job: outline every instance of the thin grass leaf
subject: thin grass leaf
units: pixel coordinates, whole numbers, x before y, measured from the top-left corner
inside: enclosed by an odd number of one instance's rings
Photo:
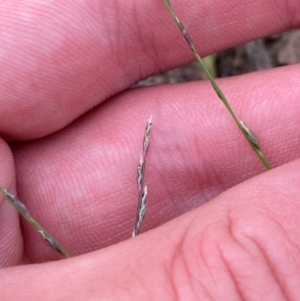
[[[47,243],[55,250],[66,257],[70,257],[70,253],[57,242],[58,241],[53,238],[53,236],[48,233],[30,214],[28,210],[24,204],[15,196],[2,187],[0,187],[0,192],[10,204],[14,206],[15,208],[24,219],[35,228]]]
[[[211,83],[215,91],[231,115],[238,127],[241,131],[257,155],[263,164],[268,170],[272,168],[270,164],[267,160],[260,148],[258,143],[253,143],[251,139],[252,134],[248,128],[238,119],[230,105],[224,94],[205,65],[189,35],[181,22],[176,15],[170,4],[170,1],[166,0],[163,0],[174,21],[175,21],[177,25],[185,39],[195,56],[198,62],[203,69]],[[255,137],[256,142],[257,141]]]
[[[151,130],[152,126],[152,117],[150,117],[147,123],[144,137],[143,142],[143,153],[139,161],[137,172],[138,197],[138,203],[136,216],[135,225],[132,235],[132,237],[134,237],[138,235],[142,223],[145,217],[147,201],[148,192],[147,191],[147,186],[144,185],[145,174],[146,162],[149,146]]]

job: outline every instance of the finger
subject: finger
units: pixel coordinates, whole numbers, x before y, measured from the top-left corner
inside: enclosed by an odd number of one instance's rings
[[[2,194],[0,194],[0,268],[15,265],[20,263],[22,259],[23,253],[23,243],[20,229],[18,213],[4,198]],[[0,186],[12,192],[16,191],[15,190],[15,182],[14,165],[12,155],[10,150],[7,144],[1,139],[0,140]]]
[[[16,139],[27,139],[40,137],[58,130],[108,97],[128,87],[145,77],[186,63],[193,59],[192,55],[168,13],[161,0],[154,2],[149,0],[140,2],[108,1],[95,2],[91,1],[38,2],[34,1],[2,1],[0,7],[0,29],[2,33],[0,40],[1,49],[0,56],[0,79],[1,93],[0,132],[8,137]],[[236,0],[229,3],[219,0],[217,1],[190,1],[188,5],[183,5],[178,1],[174,1],[174,7],[184,22],[199,48],[200,53],[204,55],[256,38],[285,30],[299,25],[299,5],[292,1],[245,1]]]
[[[147,217],[143,229],[150,229],[208,201],[225,190],[265,170],[225,109],[206,82],[138,89],[122,94],[84,117],[61,132],[46,139],[31,142],[14,149],[18,179],[18,194],[43,225],[57,237],[74,254],[80,254],[112,244],[129,237],[133,227],[137,201],[136,170],[142,147],[143,130],[148,116],[153,115],[153,126],[146,172],[146,179],[149,193]],[[223,80],[219,83],[230,96],[232,105],[240,118],[249,126],[260,142],[263,151],[274,167],[299,157],[300,113],[299,95],[297,77],[293,74],[298,74],[300,65],[286,68]],[[27,253],[32,261],[42,261],[56,258],[53,251],[46,248],[36,233],[24,225]]]
[[[139,237],[100,251],[55,263],[18,267],[0,271],[0,289],[5,300],[30,300],[34,299],[53,300],[87,300],[91,299],[108,300],[253,300],[297,300],[300,292],[298,284],[300,280],[299,274],[300,262],[299,257],[300,237],[299,233],[300,221],[297,213],[300,209],[300,159],[252,179],[230,190],[203,206]]]

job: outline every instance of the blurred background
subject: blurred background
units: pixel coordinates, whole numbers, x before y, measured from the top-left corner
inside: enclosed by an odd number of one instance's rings
[[[205,62],[212,74],[216,77],[226,77],[270,68],[280,66],[298,63],[300,62],[300,30],[294,30],[281,34],[275,35],[262,39],[247,43],[237,47],[229,49],[211,56],[205,58]],[[167,83],[173,83],[190,81],[202,79],[206,79],[205,75],[198,64],[195,62],[186,66],[172,70],[162,74],[151,77],[138,83],[137,86],[146,86]],[[187,46],[187,52],[189,49],[187,44]]]

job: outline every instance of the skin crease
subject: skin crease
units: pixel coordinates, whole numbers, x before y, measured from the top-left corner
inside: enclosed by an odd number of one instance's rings
[[[140,4],[133,1],[6,1],[0,3],[0,102],[0,133],[5,140],[0,141],[1,185],[18,194],[35,217],[76,257],[67,260],[53,261],[61,258],[44,243],[34,230],[18,218],[17,214],[4,200],[0,199],[0,282],[1,300],[271,300],[297,300],[300,292],[299,279],[299,217],[300,163],[299,159],[300,111],[298,77],[300,66],[296,65],[223,80],[219,82],[238,115],[256,135],[274,169],[266,173],[207,82],[145,88],[124,91],[137,81],[151,74],[187,63],[192,56],[161,1],[144,1]],[[188,8],[174,0],[173,5],[203,55],[253,39],[297,27],[300,22],[299,1],[230,1],[191,1]],[[145,123],[151,114],[154,122],[147,168],[147,180],[149,191],[149,205],[143,231],[154,229],[134,239],[129,239],[133,227],[136,204],[136,171]]]

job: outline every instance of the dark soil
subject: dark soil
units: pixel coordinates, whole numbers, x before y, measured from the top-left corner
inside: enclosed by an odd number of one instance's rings
[[[234,48],[229,49],[219,53],[214,56],[215,62],[214,67],[216,71],[217,77],[224,77],[242,74],[259,70],[280,66],[298,63],[300,62],[300,30],[294,30],[251,42],[245,44]],[[172,70],[163,74],[157,75],[140,82],[138,86],[153,85],[167,83],[172,83],[190,81],[206,78],[203,72],[200,68],[198,64],[195,62],[192,64]]]

